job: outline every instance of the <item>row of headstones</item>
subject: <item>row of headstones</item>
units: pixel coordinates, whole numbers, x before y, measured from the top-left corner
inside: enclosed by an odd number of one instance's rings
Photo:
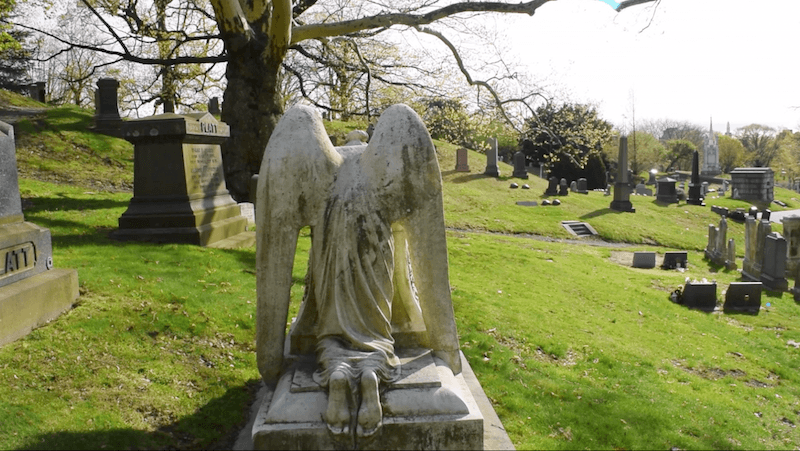
[[[588,194],[588,184],[586,178],[580,178],[576,181],[572,181],[568,188],[567,182],[565,178],[559,179],[555,177],[550,177],[548,181],[548,187],[543,194],[548,195],[555,195],[564,196],[569,194],[569,191],[581,194]]]
[[[733,282],[727,289],[723,308],[724,312],[741,312],[758,313],[761,303],[760,299],[762,288],[762,282]],[[692,281],[687,280],[683,290],[677,290],[671,294],[670,298],[675,302],[689,307],[709,311],[713,311],[716,307],[716,282],[698,281]],[[665,252],[661,269],[673,269],[688,268],[688,253],[684,251]],[[656,253],[647,251],[634,252],[632,267],[649,269],[656,267]]]
[[[733,282],[727,289],[723,308],[724,312],[739,312],[758,313],[761,303],[762,282]],[[677,290],[671,294],[670,298],[675,302],[689,307],[712,312],[716,307],[716,282],[698,281],[691,281],[687,280],[683,290]],[[661,269],[673,269],[688,268],[688,253],[684,251],[665,252]],[[634,252],[632,267],[649,269],[656,267],[656,252]],[[729,251],[734,253],[733,244],[731,238]],[[735,269],[735,259],[732,258],[728,260],[732,261]],[[725,227],[723,224],[723,241]]]
[[[732,282],[726,290],[723,311],[727,313],[743,313],[758,314],[761,307],[761,295],[763,288],[762,282]],[[709,282],[705,280],[699,281],[691,281],[687,279],[682,291],[677,289],[670,297],[672,301],[690,308],[711,312],[715,310],[717,305],[717,285],[715,281]]]
[[[796,299],[800,299],[800,252],[800,215],[781,218],[784,232],[789,238],[789,241],[781,233],[771,231],[770,210],[764,210],[761,214],[761,219],[757,217],[758,210],[752,206],[745,218],[745,252],[742,270],[742,278],[763,283],[766,288],[775,291],[788,291],[788,277],[795,277],[795,285],[792,291]],[[729,269],[736,269],[735,256],[735,241],[731,239],[726,240],[727,226],[727,212],[720,207],[712,208],[713,211],[723,214],[718,226],[709,223],[708,232],[708,242],[705,252],[706,258]]]

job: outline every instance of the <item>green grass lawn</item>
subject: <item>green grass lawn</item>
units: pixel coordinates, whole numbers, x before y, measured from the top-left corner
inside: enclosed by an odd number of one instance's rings
[[[729,199],[705,199],[709,206],[659,205],[652,198],[632,197],[637,214],[614,213],[607,208],[611,199],[599,193],[566,196],[559,207],[519,207],[516,200],[544,200],[545,181],[530,177],[531,190],[509,190],[510,179],[481,177],[485,157],[470,152],[471,173],[455,173],[455,146],[437,142],[443,176],[452,292],[462,348],[514,443],[519,449],[687,449],[784,449],[800,447],[796,426],[800,420],[798,350],[788,342],[800,342],[800,308],[789,294],[765,293],[759,316],[712,314],[689,310],[668,300],[668,295],[687,278],[717,280],[718,294],[739,275],[702,260],[709,224],[719,221],[708,206],[744,207],[749,204]],[[86,153],[82,177],[63,167],[32,169],[50,159],[35,153],[23,159],[18,149],[19,162],[26,220],[52,230],[55,266],[78,269],[81,295],[74,309],[24,338],[0,348],[0,449],[121,448],[125,449],[228,448],[241,427],[258,381],[253,344],[255,303],[254,249],[224,250],[188,246],[114,242],[107,237],[132,196],[119,181],[133,165],[125,142],[82,132],[78,124],[87,113],[67,108],[50,111],[37,126],[21,124],[18,142],[36,143],[45,138],[68,143],[50,151],[65,160]],[[687,249],[690,265],[686,272],[631,268],[616,262],[619,251]],[[631,244],[624,249],[531,239],[524,234],[569,238],[559,221],[574,219],[589,221],[605,241]],[[292,315],[300,301],[310,239],[304,230],[295,259]],[[728,232],[743,253],[743,226],[730,220]],[[797,194],[776,188],[776,197],[797,209]],[[503,176],[511,174],[511,166],[500,164]],[[81,149],[82,142],[97,155]]]

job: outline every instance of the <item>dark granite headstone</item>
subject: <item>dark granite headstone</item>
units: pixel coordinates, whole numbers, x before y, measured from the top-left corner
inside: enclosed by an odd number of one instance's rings
[[[21,205],[16,164],[14,132],[11,125],[0,121],[0,345],[13,341],[25,335],[35,328],[57,317],[63,312],[69,309],[78,295],[77,272],[73,270],[53,268],[51,237],[49,230],[24,220]]]
[[[772,232],[765,236],[763,256],[763,261],[761,269],[761,281],[766,289],[773,291],[786,291],[788,288],[788,282],[785,276],[787,249],[787,242],[779,232]]]
[[[102,78],[97,81],[97,89],[96,96],[95,129],[97,132],[114,136],[121,136],[121,126],[123,121],[119,113],[117,91],[120,83],[117,80],[110,78]]]
[[[685,251],[669,251],[664,253],[664,259],[662,263],[662,269],[668,269],[687,268],[688,262],[688,253]]]
[[[229,127],[225,123],[219,122],[209,113],[194,113],[182,115],[168,113],[146,118],[128,121],[123,129],[125,138],[134,144],[134,195],[127,210],[119,219],[119,229],[112,233],[113,238],[126,241],[130,240],[197,244],[205,246],[244,232],[247,221],[240,213],[240,208],[230,195],[225,184],[220,146],[230,135]]]
[[[725,300],[723,307],[724,313],[734,313],[738,312],[758,314],[760,309],[761,304],[762,282],[732,282],[726,291]]]
[[[710,312],[716,308],[716,282],[686,282],[683,292],[681,303],[687,307]]]
[[[518,150],[513,156],[513,172],[512,176],[516,178],[528,179],[529,177],[527,173],[526,164],[526,157],[524,153]]]
[[[650,252],[642,251],[640,252],[634,252],[633,258],[632,267],[639,268],[645,268],[647,269],[656,267],[656,252]]]
[[[586,178],[579,178],[577,181],[577,187],[576,192],[582,194],[588,194],[588,183]]]
[[[549,178],[548,183],[548,187],[545,192],[544,194],[547,195],[557,195],[558,193],[558,179],[554,176]]]

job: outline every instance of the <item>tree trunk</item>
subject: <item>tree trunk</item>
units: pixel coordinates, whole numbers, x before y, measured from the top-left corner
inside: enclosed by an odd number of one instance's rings
[[[279,78],[281,62],[264,55],[265,45],[254,40],[239,49],[229,49],[229,56],[226,73],[227,81],[221,119],[231,127],[231,137],[222,147],[223,162],[227,187],[234,199],[240,202],[249,200],[249,181],[252,175],[258,173],[264,151],[270,136],[283,112],[283,108],[279,91]]]

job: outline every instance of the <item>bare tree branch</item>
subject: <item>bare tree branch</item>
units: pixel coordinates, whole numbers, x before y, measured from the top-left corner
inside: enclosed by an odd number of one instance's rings
[[[652,2],[657,0],[625,0],[621,2],[620,2],[617,8],[616,9],[617,12],[620,12],[625,9],[634,6],[641,4],[648,3]]]
[[[415,27],[419,31],[431,35],[437,38],[447,46],[453,55],[460,70],[467,80],[470,85],[476,85],[485,88],[492,96],[501,114],[507,123],[513,127],[517,132],[522,133],[522,132],[514,121],[511,120],[506,111],[504,105],[514,102],[520,103],[528,109],[535,118],[536,114],[534,110],[527,102],[526,98],[516,99],[510,99],[502,100],[493,87],[487,82],[480,80],[474,80],[468,70],[465,66],[461,57],[454,45],[440,32],[428,28],[420,27]]]
[[[329,23],[321,23],[295,26],[293,30],[292,44],[308,39],[346,35],[366,30],[383,27],[387,28],[393,25],[403,25],[413,27],[427,25],[437,20],[460,13],[471,12],[483,12],[516,13],[533,15],[535,11],[550,0],[533,0],[528,2],[515,4],[495,2],[460,2],[449,5],[424,14],[411,14],[403,13],[383,14],[356,19]]]

